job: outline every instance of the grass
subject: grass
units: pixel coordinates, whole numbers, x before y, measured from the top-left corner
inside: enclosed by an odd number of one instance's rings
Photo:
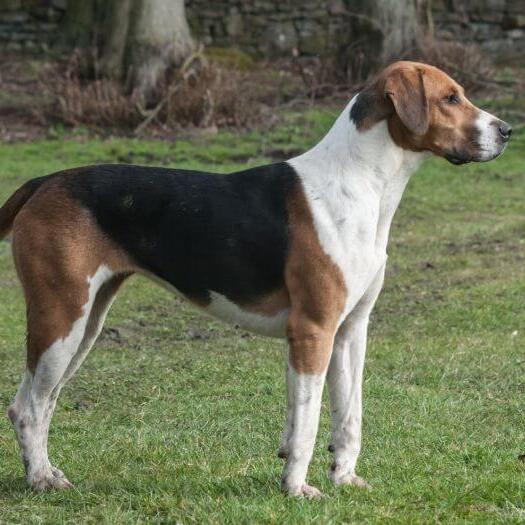
[[[64,390],[51,428],[50,457],[77,484],[74,490],[36,495],[27,489],[13,433],[5,418],[0,419],[0,523],[485,523],[521,523],[525,522],[524,404],[525,384],[525,133],[520,132],[502,158],[490,164],[454,167],[439,159],[429,161],[412,179],[393,226],[387,281],[372,319],[364,389],[365,410],[363,446],[358,472],[374,486],[372,491],[334,487],[327,481],[329,424],[326,398],[314,460],[308,478],[327,495],[319,502],[298,501],[281,495],[277,486],[282,463],[275,455],[285,412],[284,375],[285,343],[253,336],[205,317],[152,283],[137,277],[121,293],[106,324],[109,328],[72,382]],[[227,133],[173,144],[121,139],[93,140],[59,131],[56,140],[0,147],[0,199],[6,198],[23,180],[65,167],[107,161],[174,165],[225,171],[286,157],[313,144],[336,116],[328,112],[312,112],[291,118],[275,132],[240,135]],[[4,411],[14,394],[24,365],[24,304],[7,243],[0,243],[0,403]]]

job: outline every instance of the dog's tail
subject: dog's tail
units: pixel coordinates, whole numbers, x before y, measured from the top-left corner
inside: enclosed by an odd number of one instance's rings
[[[0,209],[0,240],[6,237],[12,229],[13,222],[16,216],[25,204],[35,192],[45,181],[48,177],[41,177],[30,180],[20,187],[5,203]]]

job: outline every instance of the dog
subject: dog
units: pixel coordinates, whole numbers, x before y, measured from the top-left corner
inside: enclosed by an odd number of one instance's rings
[[[13,256],[27,304],[27,368],[8,415],[16,431],[28,482],[34,490],[72,487],[62,471],[51,464],[47,452],[48,429],[60,390],[82,363],[99,334],[111,304],[124,281],[134,274],[143,274],[177,292],[199,308],[223,320],[264,335],[287,338],[290,348],[286,375],[288,392],[287,419],[278,454],[286,460],[281,481],[282,490],[292,496],[320,497],[319,490],[305,482],[316,436],[325,377],[329,388],[334,460],[328,472],[334,483],[368,486],[354,471],[361,446],[361,389],[369,316],[383,284],[391,222],[409,178],[427,156],[436,155],[456,164],[490,161],[502,153],[513,131],[508,124],[471,104],[462,87],[438,68],[403,60],[390,65],[353,97],[324,138],[308,152],[286,161],[220,176],[202,172],[126,165],[97,165],[68,170],[28,181],[0,208],[0,239],[11,232]]]

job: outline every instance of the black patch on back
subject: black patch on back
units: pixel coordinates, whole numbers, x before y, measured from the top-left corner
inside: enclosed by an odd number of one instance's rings
[[[194,171],[121,165],[105,165],[82,168],[75,173],[64,174],[64,183],[73,197],[92,212],[103,231],[129,254],[139,266],[166,281],[188,296],[201,301],[209,301],[209,291],[215,291],[236,302],[249,301],[281,286],[284,280],[284,268],[288,245],[288,223],[287,200],[298,179],[293,167],[283,162],[226,175],[220,175]]]

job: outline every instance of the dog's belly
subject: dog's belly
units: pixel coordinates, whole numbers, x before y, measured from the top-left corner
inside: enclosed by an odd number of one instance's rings
[[[276,311],[270,312],[263,312],[251,306],[245,306],[234,303],[224,296],[215,292],[210,292],[211,301],[207,306],[203,308],[207,313],[228,323],[258,334],[273,337],[284,337],[286,334],[286,328],[289,312],[289,308],[285,307]]]
[[[204,312],[231,325],[236,326],[257,334],[271,337],[282,338],[286,336],[286,329],[290,307],[289,296],[284,288],[277,289],[247,303],[243,304],[231,300],[216,291],[208,291],[209,298],[204,302],[196,301],[168,282],[148,272],[142,274],[167,290],[182,298],[187,300]]]

